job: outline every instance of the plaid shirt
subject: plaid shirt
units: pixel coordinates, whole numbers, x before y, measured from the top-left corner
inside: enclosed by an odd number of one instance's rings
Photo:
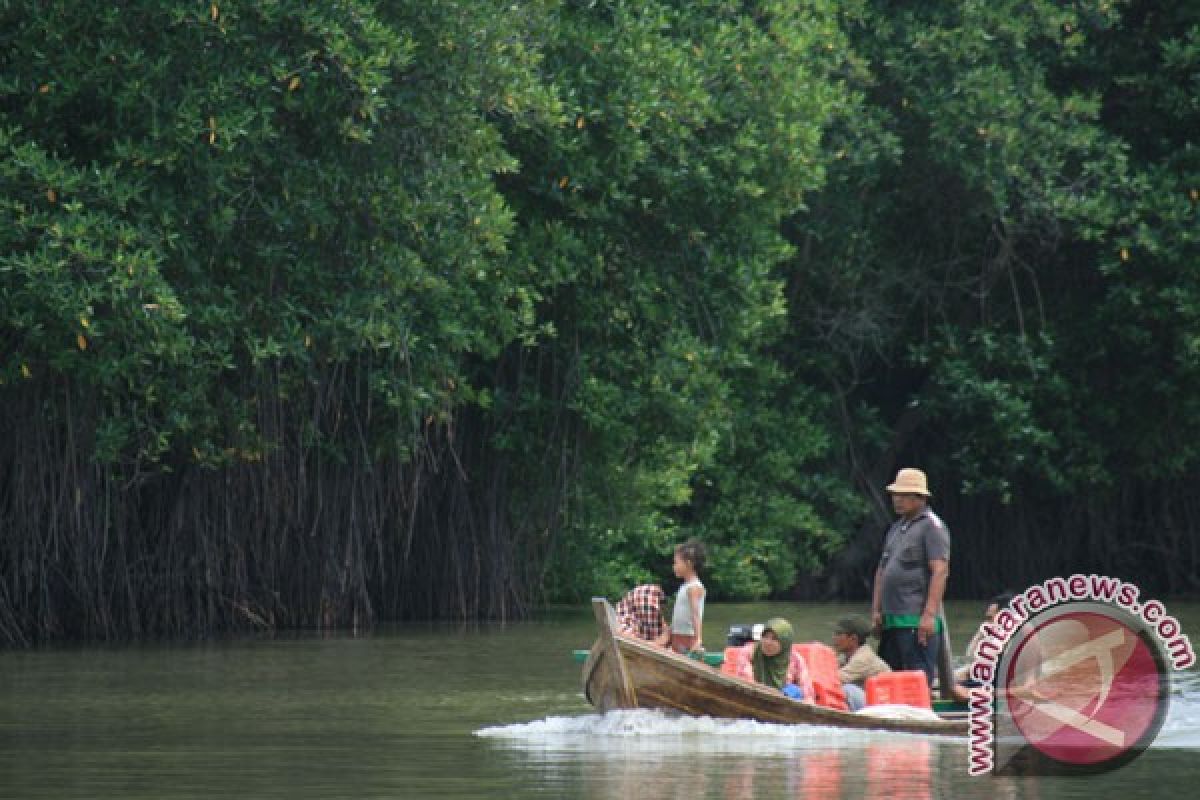
[[[618,603],[615,610],[621,632],[629,634],[645,640],[653,640],[665,631],[661,610],[666,598],[663,591],[658,585],[648,584],[638,586],[628,592]]]

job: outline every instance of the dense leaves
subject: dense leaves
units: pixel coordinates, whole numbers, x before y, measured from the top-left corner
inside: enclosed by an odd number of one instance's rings
[[[710,544],[713,596],[757,598],[792,590],[858,592],[878,544],[879,488],[902,461],[927,467],[957,538],[952,591],[979,596],[1055,569],[1128,567],[1128,575],[1167,591],[1196,590],[1195,501],[1180,492],[1200,460],[1200,298],[1196,218],[1200,197],[1200,11],[1145,2],[777,2],[573,0],[296,3],[141,1],[104,5],[0,0],[0,435],[0,639],[208,631],[243,626],[364,623],[377,616],[508,615],[544,599],[577,599],[668,575],[671,545],[693,534]]]
[[[844,14],[852,45],[872,65],[861,81],[874,125],[856,133],[867,141],[870,157],[838,161],[825,190],[795,227],[815,258],[795,261],[796,281],[819,279],[823,316],[793,325],[798,350],[831,341],[835,358],[817,358],[807,369],[893,434],[863,437],[847,425],[847,441],[875,487],[900,460],[922,463],[936,475],[948,518],[963,523],[951,588],[979,595],[1003,585],[1018,586],[1054,570],[1103,569],[1131,574],[1166,591],[1195,590],[1195,503],[1185,487],[1196,466],[1195,360],[1189,350],[1197,291],[1196,104],[1182,97],[1200,74],[1193,45],[1200,14],[1189,6],[1163,11],[1155,3],[966,3],[906,7],[864,2]],[[846,559],[863,570],[877,542],[869,525]],[[820,275],[830,261],[854,266],[831,279]],[[871,199],[866,212],[845,203],[850,191]]]

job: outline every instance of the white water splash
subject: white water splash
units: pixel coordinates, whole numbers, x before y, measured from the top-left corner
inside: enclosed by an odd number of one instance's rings
[[[1167,748],[1200,749],[1200,671],[1194,670],[1173,674],[1173,689],[1169,711],[1163,726],[1152,747]]]
[[[728,753],[760,753],[764,751],[853,748],[889,737],[895,740],[895,734],[808,725],[789,725],[688,716],[649,710],[630,710],[577,716],[553,716],[531,722],[483,728],[475,732],[477,736],[501,741],[521,749],[568,752],[605,750],[655,754],[683,750]]]

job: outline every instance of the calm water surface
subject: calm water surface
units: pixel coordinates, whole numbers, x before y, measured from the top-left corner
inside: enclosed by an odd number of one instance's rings
[[[1200,776],[1200,673],[1178,674],[1171,714],[1156,746],[1123,770],[1091,778],[970,779],[965,773],[966,745],[919,737],[682,718],[651,712],[594,715],[583,699],[570,649],[591,644],[590,610],[548,612],[540,621],[508,625],[383,627],[368,637],[293,637],[205,644],[67,648],[0,653],[0,798],[397,798],[568,797],[601,798],[934,798],[1195,797]],[[712,605],[706,620],[706,641],[715,648],[731,622],[752,622],[780,612],[793,620],[800,639],[828,638],[829,623],[851,607],[831,605]],[[980,611],[974,603],[951,607],[951,625],[960,651]],[[1200,641],[1200,605],[1169,603],[1195,642]]]

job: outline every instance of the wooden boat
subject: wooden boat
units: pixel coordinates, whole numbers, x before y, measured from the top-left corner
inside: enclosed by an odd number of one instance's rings
[[[795,701],[777,691],[728,676],[701,662],[647,642],[618,633],[615,612],[605,598],[594,598],[592,602],[599,634],[584,664],[582,675],[585,694],[589,702],[599,711],[622,709],[661,709],[678,711],[689,715],[752,720],[784,724],[801,724],[963,737],[967,734],[967,720],[963,718],[913,719],[893,719],[836,710]]]

